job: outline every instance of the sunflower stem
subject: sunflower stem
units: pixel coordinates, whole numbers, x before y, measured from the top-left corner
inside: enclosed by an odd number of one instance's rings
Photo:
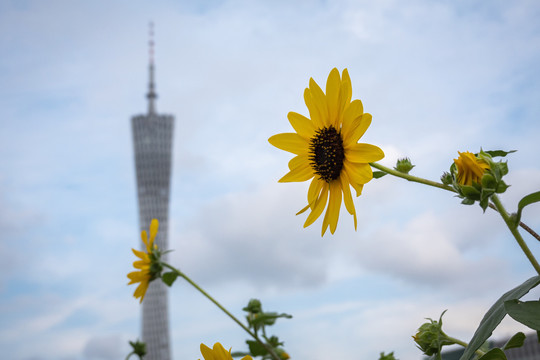
[[[415,182],[435,187],[452,192],[457,192],[453,188],[447,185],[415,176],[400,172],[394,169],[389,168],[375,162],[369,164],[375,168],[391,175],[405,179],[409,181]]]
[[[461,340],[447,335],[443,332],[444,335],[446,335],[447,339],[465,348],[466,348],[470,345],[469,344]],[[475,352],[478,356],[482,356],[486,353],[478,348]]]
[[[493,203],[501,216],[520,247],[539,275],[540,275],[540,265],[528,247],[518,230],[513,224],[509,214],[506,211],[503,205],[496,194],[494,194],[490,197]]]
[[[252,337],[261,345],[265,348],[274,360],[281,360],[279,356],[275,352],[272,348],[265,343],[254,333],[239,320],[233,315],[223,306],[203,289],[186,275],[181,271],[166,263],[162,263],[163,266],[168,268],[174,272],[185,280],[203,295],[217,306],[221,310],[240,326],[244,330]]]

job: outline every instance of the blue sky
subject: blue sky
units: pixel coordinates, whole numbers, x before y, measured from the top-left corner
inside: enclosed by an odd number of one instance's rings
[[[139,234],[130,117],[146,111],[148,21],[155,21],[157,110],[176,116],[170,224],[171,261],[213,294],[237,316],[250,298],[259,297],[266,309],[290,313],[295,317],[274,327],[293,358],[347,358],[376,359],[380,351],[394,351],[400,360],[421,358],[410,338],[425,317],[437,318],[445,308],[447,332],[468,341],[482,315],[500,294],[535,274],[495,213],[461,205],[458,199],[440,191],[388,177],[369,183],[355,203],[360,219],[355,233],[351,217],[342,215],[335,236],[320,237],[321,220],[303,230],[304,217],[293,215],[305,205],[307,184],[278,184],[291,156],[270,146],[267,140],[273,134],[292,131],[285,115],[290,111],[307,114],[302,94],[311,76],[322,86],[331,68],[349,68],[355,98],[360,98],[374,120],[362,141],[379,145],[387,156],[381,163],[391,167],[398,157],[409,156],[416,165],[415,175],[437,180],[460,151],[486,149],[518,149],[509,159],[508,183],[512,185],[502,199],[511,211],[521,197],[540,188],[538,160],[540,124],[540,6],[534,1],[267,1],[92,1],[1,1],[0,6],[0,156],[0,254],[0,345],[6,358],[17,360],[105,360],[122,358],[128,352],[127,341],[139,337],[140,308],[126,284]],[[245,334],[185,283],[178,282],[170,293],[173,358],[200,359],[199,344],[219,341],[235,350],[244,350]],[[540,231],[540,205],[525,210],[524,221]],[[495,336],[504,336],[521,327],[508,320]],[[533,253],[540,255],[539,244],[527,238]]]

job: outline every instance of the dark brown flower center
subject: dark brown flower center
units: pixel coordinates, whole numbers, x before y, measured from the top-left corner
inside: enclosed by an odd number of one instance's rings
[[[312,167],[321,180],[328,182],[338,179],[343,166],[344,154],[343,141],[340,133],[333,126],[329,126],[317,130],[315,134],[310,141],[310,159]]]

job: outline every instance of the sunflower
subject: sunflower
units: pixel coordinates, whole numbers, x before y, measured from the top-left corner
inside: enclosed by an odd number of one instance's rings
[[[294,112],[288,112],[288,118],[296,133],[280,133],[269,138],[269,142],[276,147],[296,155],[288,164],[290,171],[278,181],[281,182],[302,182],[312,179],[307,195],[308,205],[300,211],[297,215],[309,209],[311,210],[303,227],[311,225],[322,213],[327,208],[323,221],[321,233],[323,236],[329,226],[333,235],[337,226],[342,199],[348,212],[353,216],[355,229],[357,228],[357,219],[350,186],[356,191],[356,196],[360,195],[364,185],[374,177],[369,163],[380,160],[384,157],[383,151],[377,146],[358,142],[369,126],[372,120],[372,115],[363,112],[363,106],[360,100],[351,101],[352,89],[350,78],[347,69],[343,69],[342,76],[335,67],[330,73],[326,85],[326,95],[312,78],[304,92],[304,99],[310,114],[310,118]]]
[[[211,349],[204,344],[200,344],[200,350],[205,360],[233,360],[230,350],[226,351],[221,344],[218,342],[214,344],[213,349]],[[252,356],[246,355],[240,360],[252,360]]]
[[[474,153],[468,152],[458,152],[459,156],[458,159],[454,159],[454,162],[457,168],[457,182],[461,185],[471,186],[473,182],[480,183],[483,176],[486,170],[490,168],[489,164],[483,160],[476,157]]]
[[[152,219],[150,226],[150,235],[148,238],[146,230],[141,231],[141,237],[146,248],[146,252],[132,249],[133,252],[140,260],[134,262],[132,266],[139,271],[133,271],[126,276],[130,279],[129,285],[139,283],[139,284],[134,293],[134,298],[140,298],[140,303],[142,303],[150,282],[159,276],[159,271],[155,271],[160,268],[159,263],[159,251],[157,245],[154,241],[158,231],[159,223],[157,219]],[[154,266],[155,263],[159,266]]]

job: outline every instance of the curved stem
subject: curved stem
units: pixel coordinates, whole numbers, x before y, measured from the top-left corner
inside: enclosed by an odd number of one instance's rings
[[[540,265],[526,244],[518,230],[517,227],[513,226],[512,222],[509,216],[501,202],[496,194],[491,196],[491,199],[498,211],[500,215],[501,215],[510,231],[518,243],[522,250],[537,272],[540,276]]]
[[[456,338],[451,337],[445,334],[449,340],[456,343],[457,344],[466,348],[470,345],[469,344]],[[482,356],[486,353],[478,348],[475,352],[477,355]]]
[[[374,163],[370,163],[371,166],[382,171],[395,176],[405,179],[409,181],[415,182],[435,187],[452,192],[457,192],[453,188],[447,185],[433,181],[414,176],[400,172],[394,169],[389,168],[377,163],[373,162]]]
[[[181,271],[166,263],[162,263],[163,266],[169,268],[177,274],[184,279],[202,294],[212,302],[220,309],[226,314],[260,344],[267,350],[274,360],[281,360],[279,356],[274,352],[274,350],[265,343],[254,333],[217,301],[197,284]]]

